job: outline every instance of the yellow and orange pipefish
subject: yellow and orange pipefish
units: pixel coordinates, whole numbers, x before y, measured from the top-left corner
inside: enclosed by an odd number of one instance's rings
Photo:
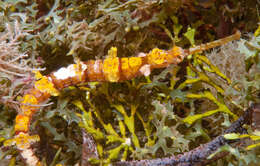
[[[59,91],[66,87],[86,82],[118,82],[132,79],[132,78],[143,75],[149,75],[151,70],[158,68],[164,68],[172,64],[177,64],[183,61],[185,57],[191,54],[202,51],[222,45],[226,43],[240,38],[240,33],[238,30],[236,33],[228,37],[187,49],[183,49],[180,47],[175,46],[171,49],[167,51],[155,48],[148,53],[138,57],[133,57],[117,58],[117,48],[113,47],[108,51],[108,57],[103,60],[91,60],[84,62],[79,62],[76,64],[72,64],[67,67],[64,67],[46,76],[42,76],[40,73],[36,73],[36,79],[38,79],[35,83],[33,88],[29,92],[23,96],[19,113],[16,117],[15,122],[15,136],[13,139],[5,141],[5,146],[16,145],[20,151],[22,156],[28,165],[33,166],[42,165],[40,161],[34,153],[31,147],[31,143],[38,141],[40,139],[38,135],[29,136],[29,132],[30,122],[33,114],[39,109],[39,105],[45,101],[51,96],[59,96]]]

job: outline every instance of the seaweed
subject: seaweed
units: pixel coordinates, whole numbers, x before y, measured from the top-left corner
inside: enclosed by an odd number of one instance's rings
[[[23,0],[5,0],[0,2],[0,107],[0,164],[23,165],[25,161],[20,146],[30,145],[29,151],[45,165],[104,165],[125,163],[134,164],[138,160],[148,162],[158,161],[161,163],[167,157],[175,156],[178,161],[182,155],[188,162],[202,160],[220,165],[247,165],[257,163],[259,151],[259,120],[257,111],[253,112],[253,122],[243,126],[243,133],[233,130],[238,118],[245,115],[243,110],[249,107],[251,102],[259,104],[259,24],[259,15],[255,0],[208,1],[130,0],[90,0],[86,1],[78,0],[39,0],[35,1]],[[70,64],[75,63],[77,69],[81,69],[80,61],[114,58],[116,53],[118,58],[141,57],[151,50],[150,54],[161,54],[165,59],[165,53],[172,48],[182,48],[187,54],[181,63],[170,65],[163,69],[150,70],[144,67],[143,76],[120,82],[111,74],[109,79],[113,83],[97,82],[84,82],[58,90],[50,84],[48,74]],[[200,45],[232,34],[238,28],[242,33],[242,39],[221,46],[207,51]],[[29,91],[35,86],[45,95],[36,98],[46,102],[42,103],[34,100],[34,96],[39,93]],[[17,136],[17,130],[26,130],[30,134]],[[202,152],[204,148],[217,143],[212,150]],[[28,110],[28,116],[20,116],[21,110]],[[223,145],[228,142],[236,142],[241,144]],[[201,152],[201,156],[193,156],[194,152]],[[14,123],[20,123],[20,128],[14,127]],[[61,83],[61,87],[71,83]],[[18,146],[8,146],[17,143]]]

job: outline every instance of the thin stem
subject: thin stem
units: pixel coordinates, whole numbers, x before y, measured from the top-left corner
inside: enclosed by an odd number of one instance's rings
[[[223,45],[229,42],[234,40],[238,40],[239,39],[241,35],[240,31],[236,31],[236,33],[232,35],[225,38],[221,39],[211,42],[199,45],[189,49],[188,52],[188,54],[192,54],[203,51],[213,48]]]

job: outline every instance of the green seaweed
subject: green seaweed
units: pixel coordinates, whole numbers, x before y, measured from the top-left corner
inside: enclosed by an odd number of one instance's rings
[[[231,0],[227,3],[222,1],[205,1],[132,0],[128,1],[122,0],[48,0],[44,1],[14,0],[0,1],[0,34],[1,42],[0,57],[7,57],[7,61],[12,59],[11,55],[22,58],[14,65],[20,65],[24,68],[46,69],[42,74],[47,74],[71,63],[78,60],[101,59],[106,57],[107,51],[113,46],[118,47],[118,57],[126,57],[137,56],[141,52],[148,52],[154,48],[169,49],[174,45],[187,48],[221,38],[220,34],[229,35],[232,29],[241,28],[242,33],[252,32],[258,27],[255,33],[255,37],[250,36],[238,41],[238,47],[227,47],[231,51],[237,50],[246,57],[246,74],[241,76],[240,80],[234,80],[226,75],[218,67],[216,61],[210,59],[205,52],[189,56],[179,65],[172,65],[164,69],[154,70],[150,76],[137,78],[125,82],[113,83],[88,83],[64,89],[59,98],[51,99],[52,105],[48,104],[35,114],[32,121],[30,132],[39,134],[42,141],[35,145],[35,151],[45,165],[55,164],[70,165],[80,164],[82,145],[82,130],[86,131],[92,135],[96,143],[99,157],[90,159],[91,164],[102,165],[108,165],[118,161],[141,159],[149,159],[181,154],[211,140],[233,122],[251,102],[259,102],[260,77],[259,48],[259,18],[254,0],[246,1]],[[33,74],[26,70],[26,77],[20,77],[0,72],[0,165],[23,165],[19,152],[15,147],[6,148],[2,146],[4,141],[13,137],[14,133],[13,126],[19,99],[32,85]],[[223,147],[216,152],[227,151],[232,152],[216,164],[221,165],[248,165],[259,161],[258,140],[245,148],[237,147]],[[251,131],[249,126],[247,138],[253,138],[256,134]],[[12,40],[19,32],[21,35],[16,41]],[[16,46],[11,46],[12,41]],[[217,50],[214,56],[218,56]],[[22,56],[28,53],[28,57]]]

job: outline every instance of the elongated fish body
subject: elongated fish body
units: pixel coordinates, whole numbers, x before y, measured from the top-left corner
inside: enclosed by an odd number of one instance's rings
[[[39,141],[39,135],[29,135],[30,122],[33,114],[38,111],[42,103],[47,100],[51,96],[55,96],[59,95],[59,91],[69,86],[71,86],[86,82],[119,82],[129,80],[139,76],[145,75],[146,76],[150,74],[151,70],[158,68],[165,68],[172,64],[177,64],[183,61],[183,60],[187,55],[202,51],[222,45],[226,43],[240,38],[240,32],[236,32],[235,34],[228,37],[194,47],[186,50],[176,46],[169,50],[163,50],[155,48],[146,54],[142,53],[142,56],[118,58],[117,55],[117,50],[114,46],[110,49],[108,57],[103,60],[91,60],[84,62],[79,62],[76,64],[72,64],[66,67],[63,67],[56,71],[46,76],[42,76],[40,73],[36,73],[36,77],[38,80],[34,83],[34,87],[29,92],[23,96],[19,112],[15,120],[15,138],[5,141],[5,146],[8,146],[16,144],[17,148],[21,151],[21,155],[29,166],[38,166],[42,165],[40,161],[36,156],[30,147],[33,142]]]

